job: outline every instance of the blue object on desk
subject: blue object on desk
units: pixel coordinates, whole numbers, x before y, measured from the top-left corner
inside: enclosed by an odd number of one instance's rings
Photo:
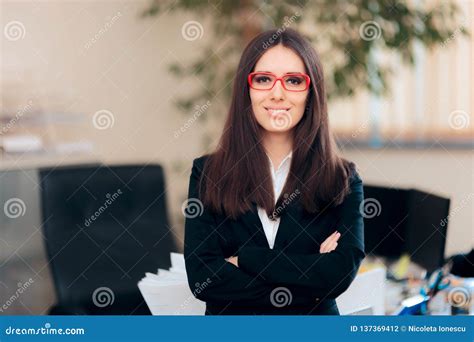
[[[402,301],[402,305],[397,312],[396,315],[424,315],[427,310],[427,304],[430,298],[429,296],[424,295],[420,294],[406,299]]]
[[[446,269],[442,268],[435,272],[434,272],[428,283],[428,287],[426,291],[423,287],[420,292],[422,295],[426,295],[432,298],[440,291],[447,288],[450,284],[450,280],[447,277]]]

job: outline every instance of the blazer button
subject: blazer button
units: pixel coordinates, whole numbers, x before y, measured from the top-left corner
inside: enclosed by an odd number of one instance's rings
[[[315,301],[318,302],[321,300],[318,298],[316,298]]]

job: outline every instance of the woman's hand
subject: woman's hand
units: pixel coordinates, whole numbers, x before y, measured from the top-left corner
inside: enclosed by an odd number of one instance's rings
[[[230,263],[236,266],[237,268],[238,266],[238,256],[234,256],[230,257],[225,259],[225,260]]]
[[[341,235],[339,232],[336,231],[332,234],[321,244],[319,253],[329,253],[336,249],[337,245],[338,245],[337,241],[338,241]]]

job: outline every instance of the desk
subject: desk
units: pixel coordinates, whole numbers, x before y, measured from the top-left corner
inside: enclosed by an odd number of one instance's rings
[[[414,296],[420,293],[420,290],[423,283],[421,281],[417,282],[413,282],[410,284],[407,282],[395,282],[387,279],[386,284],[385,309],[385,315],[393,315],[400,306],[402,301],[407,298]],[[434,296],[430,301],[428,308],[430,315],[451,315],[451,306],[447,299],[448,289],[441,291]],[[471,304],[470,315],[474,315],[474,300],[471,300]]]

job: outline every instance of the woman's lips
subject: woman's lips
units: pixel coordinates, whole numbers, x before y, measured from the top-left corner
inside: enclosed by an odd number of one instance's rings
[[[288,114],[289,112],[289,108],[285,109],[286,108],[264,108],[266,109],[268,114],[273,117],[276,116],[283,114]]]

